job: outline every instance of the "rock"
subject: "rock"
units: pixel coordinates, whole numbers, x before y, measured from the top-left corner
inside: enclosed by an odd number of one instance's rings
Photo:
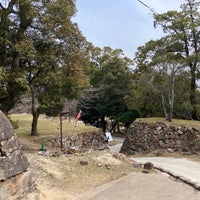
[[[149,170],[142,170],[142,173],[144,173],[148,174],[149,172]]]
[[[111,166],[107,164],[105,165],[106,169],[111,169]]]
[[[88,165],[88,161],[80,161],[80,165]]]
[[[1,181],[19,174],[23,172],[29,167],[29,163],[27,158],[24,154],[21,149],[21,145],[18,139],[14,133],[14,129],[13,129],[12,125],[6,116],[0,111],[0,161],[0,181]]]
[[[39,192],[36,187],[35,180],[34,181],[33,176],[30,172],[26,172],[16,176],[15,176],[11,178],[6,181],[0,182],[0,199],[3,200],[14,200],[18,199],[23,200],[38,200],[39,198]]]
[[[17,137],[15,136],[17,135],[13,135],[9,140],[0,141],[1,151],[1,156],[9,156],[13,152],[21,148],[22,146]]]
[[[62,153],[60,152],[54,151],[56,152],[53,152],[51,156],[54,157],[58,157],[62,155]],[[46,151],[44,155],[47,156],[46,153]],[[49,153],[48,154],[49,156]]]
[[[74,153],[74,147],[78,148],[79,151],[83,149],[92,149],[96,150],[100,148],[105,144],[103,132],[99,131],[94,131],[96,132],[87,132],[76,135],[69,136],[65,138],[62,138],[62,140],[63,148],[68,150],[72,148],[72,151],[68,152],[70,153]],[[60,146],[61,142],[60,136],[52,140],[48,140],[50,141],[48,142],[54,146]]]
[[[170,148],[169,149],[168,147],[167,152],[172,153],[174,152],[174,150]]]
[[[18,199],[23,200],[27,199],[31,200],[35,200],[39,199],[39,193],[36,187],[35,181],[32,174],[28,171],[29,163],[27,158],[21,149],[22,146],[19,141],[17,137],[14,133],[14,129],[12,125],[6,116],[0,111],[0,200],[16,200]]]
[[[65,151],[67,154],[76,154],[81,152],[79,147],[71,147],[69,148]]]
[[[143,168],[146,170],[152,170],[154,166],[153,167],[153,163],[149,162],[148,162],[144,164]]]
[[[164,150],[160,150],[156,152],[156,157],[158,157],[163,156],[164,152]]]
[[[166,146],[164,142],[163,141],[159,141],[159,146],[163,148],[167,147]]]
[[[14,134],[14,129],[9,120],[4,114],[1,110],[0,113],[0,141],[5,141],[11,138]]]
[[[29,163],[26,156],[24,155],[22,151],[18,150],[16,151],[13,152],[13,153],[6,157],[0,157],[0,179],[1,181],[19,174],[23,172],[28,168],[29,164]]]

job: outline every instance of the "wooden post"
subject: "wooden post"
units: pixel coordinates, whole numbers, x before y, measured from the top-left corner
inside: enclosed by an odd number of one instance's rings
[[[61,146],[61,152],[63,149],[63,138],[62,125],[62,117],[68,114],[70,117],[70,112],[64,112],[60,113],[60,132]]]
[[[61,152],[63,150],[63,146],[62,137],[63,137],[62,130],[62,113],[60,113],[60,132],[61,146]]]

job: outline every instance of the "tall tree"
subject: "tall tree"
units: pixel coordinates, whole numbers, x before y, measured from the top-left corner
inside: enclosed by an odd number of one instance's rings
[[[0,46],[0,65],[1,69],[0,90],[0,108],[6,113],[13,107],[22,94],[29,89],[32,99],[32,112],[33,118],[31,135],[38,135],[37,128],[37,121],[40,113],[45,113],[54,115],[62,109],[62,96],[73,98],[87,81],[87,77],[83,76],[88,57],[87,49],[89,45],[79,30],[77,24],[73,23],[71,19],[74,15],[76,11],[75,0],[57,0],[53,1],[49,0],[45,1],[41,0],[10,0],[10,1],[0,1]]]
[[[42,13],[38,19],[36,26],[40,25],[40,34],[38,32],[33,32],[32,38],[35,49],[35,58],[30,62],[26,61],[28,66],[26,70],[28,75],[28,81],[31,93],[32,101],[32,112],[33,118],[31,135],[38,135],[37,128],[37,123],[39,115],[42,113],[55,116],[62,110],[63,98],[66,97],[70,99],[77,97],[78,93],[83,86],[83,85],[87,83],[87,78],[83,79],[84,73],[84,65],[88,58],[87,55],[87,42],[80,32],[76,24],[71,23],[71,18],[75,12],[75,6],[74,1],[70,1],[66,2],[61,0],[47,3]],[[58,11],[63,14],[59,15],[57,13]]]
[[[180,12],[174,11],[170,11],[166,13],[162,14],[154,14],[155,20],[155,25],[160,25],[163,29],[164,33],[169,34],[167,35],[177,41],[178,45],[173,49],[171,51],[178,53],[184,58],[185,64],[190,70],[190,101],[192,109],[191,114],[191,119],[198,119],[196,93],[197,95],[197,87],[196,83],[197,79],[196,75],[199,70],[199,53],[200,49],[199,46],[199,42],[200,42],[199,38],[200,20],[199,22],[200,15],[199,10],[200,2],[193,0],[186,0],[186,3],[182,4]]]
[[[26,0],[13,0],[7,1],[5,0],[0,2],[0,48],[0,66],[2,69],[4,76],[3,85],[1,88],[0,104],[0,108],[3,112],[7,113],[14,105],[18,98],[26,91],[27,87],[26,81],[24,79],[24,70],[22,65],[20,61],[20,53],[24,48],[24,55],[28,53],[31,48],[32,50],[32,45],[26,33],[28,29],[31,25],[33,20],[37,13],[36,7],[32,6],[33,2]]]
[[[136,113],[136,111],[130,110],[126,104],[126,100],[132,91],[133,85],[132,73],[129,67],[133,62],[129,59],[122,56],[122,51],[117,49],[118,50],[113,50],[109,47],[105,47],[102,52],[95,48],[95,58],[97,58],[94,67],[94,72],[91,77],[91,83],[93,87],[86,91],[86,95],[81,98],[78,107],[83,111],[81,120],[92,125],[100,126],[105,133],[106,125],[106,117],[114,120],[117,122],[121,122],[126,123],[127,127],[137,116],[130,113]],[[102,53],[100,55],[96,54],[98,52]]]
[[[135,71],[141,73],[140,79],[144,79],[145,76],[146,79],[143,84],[159,97],[160,97],[160,103],[161,101],[166,120],[171,121],[173,112],[174,102],[175,86],[175,82],[176,76],[182,72],[184,68],[182,64],[183,60],[180,54],[174,53],[168,49],[173,49],[176,45],[176,41],[171,41],[171,38],[166,37],[156,41],[151,41],[147,43],[144,47],[140,47],[136,55],[137,55],[135,60],[138,65]]]

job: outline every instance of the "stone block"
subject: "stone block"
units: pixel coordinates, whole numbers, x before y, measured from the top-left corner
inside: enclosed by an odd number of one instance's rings
[[[14,133],[14,129],[10,121],[9,120],[1,110],[0,112],[0,141],[6,140],[10,139],[13,135]]]
[[[21,148],[22,146],[17,137],[15,136],[17,135],[13,135],[9,140],[0,141],[0,147],[1,151],[0,156],[8,156],[13,152]]]
[[[25,156],[21,150],[17,150],[12,153],[7,157],[0,157],[0,181],[1,181],[19,174],[23,172],[29,167],[29,163],[26,156]]]

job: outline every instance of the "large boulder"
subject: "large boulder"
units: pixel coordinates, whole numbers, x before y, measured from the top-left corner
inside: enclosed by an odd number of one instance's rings
[[[28,171],[29,163],[27,158],[21,149],[21,145],[17,137],[14,132],[14,129],[8,118],[0,111],[0,200],[15,199],[27,199],[31,192],[31,199],[38,199],[38,194],[35,182],[32,177],[32,174]]]

